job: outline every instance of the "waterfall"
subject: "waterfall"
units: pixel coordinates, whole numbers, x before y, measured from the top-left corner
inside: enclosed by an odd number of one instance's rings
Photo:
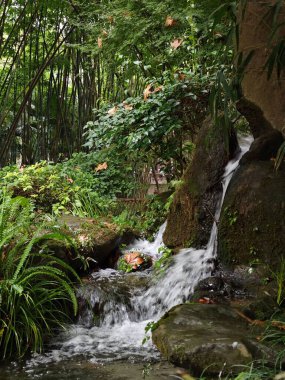
[[[63,360],[76,356],[82,356],[86,358],[92,363],[103,363],[121,359],[144,360],[160,357],[150,340],[143,346],[142,341],[145,335],[145,327],[148,322],[157,320],[171,307],[184,302],[188,299],[198,282],[210,275],[214,267],[217,244],[217,225],[214,221],[209,241],[205,249],[197,249],[191,248],[183,249],[175,256],[171,265],[158,280],[152,281],[150,272],[125,274],[111,269],[103,270],[93,274],[93,281],[78,291],[79,295],[83,296],[92,309],[99,310],[97,322],[94,322],[94,315],[90,312],[82,315],[78,324],[71,326],[54,341],[50,350],[46,354],[34,355],[27,365],[28,368],[40,364]],[[242,156],[248,149],[252,141],[250,137],[242,137],[240,141],[241,152],[227,165],[222,179],[223,187],[223,192],[215,214],[215,220],[219,220],[222,205],[228,184]],[[144,240],[136,240],[130,248],[141,250],[155,258],[159,257],[158,249],[162,244],[162,237],[165,227],[165,223],[160,229],[155,241],[151,243]]]

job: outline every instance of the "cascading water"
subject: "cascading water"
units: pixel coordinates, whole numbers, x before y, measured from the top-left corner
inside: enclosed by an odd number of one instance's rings
[[[65,360],[77,356],[82,356],[88,359],[90,363],[102,363],[122,359],[145,360],[158,358],[159,354],[150,341],[142,346],[142,341],[145,335],[145,327],[148,322],[159,319],[166,310],[187,300],[193,291],[199,280],[209,276],[213,269],[216,252],[217,234],[216,222],[214,221],[210,238],[207,247],[199,250],[191,248],[182,250],[175,256],[171,265],[160,279],[155,282],[151,281],[151,272],[125,274],[111,269],[103,270],[93,274],[94,281],[79,289],[79,297],[83,298],[90,307],[84,310],[77,325],[72,326],[53,343],[53,349],[43,355],[35,355],[28,363],[26,369],[30,370],[43,363],[48,363]],[[215,215],[215,220],[219,220],[222,204],[227,187],[241,157],[249,149],[252,139],[248,137],[240,139],[241,153],[228,163],[222,180],[223,184],[223,193]],[[162,237],[165,227],[165,223],[159,231],[156,240],[152,243],[142,240],[135,241],[130,248],[142,251],[153,256],[154,259],[158,258],[158,249],[162,244]],[[98,319],[94,321],[94,313],[99,315]]]

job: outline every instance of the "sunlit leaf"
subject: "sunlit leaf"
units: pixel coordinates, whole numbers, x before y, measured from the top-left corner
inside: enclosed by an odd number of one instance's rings
[[[105,170],[109,167],[108,166],[107,162],[103,162],[105,163],[99,164],[98,165],[95,170],[97,172],[104,170]]]
[[[165,21],[165,26],[170,27],[172,27],[176,25],[177,23],[177,21],[170,16],[167,16],[166,20]]]

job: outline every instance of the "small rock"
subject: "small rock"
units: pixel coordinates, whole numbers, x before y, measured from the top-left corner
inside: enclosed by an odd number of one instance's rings
[[[127,253],[119,260],[118,268],[127,272],[133,271],[142,270],[149,268],[152,264],[152,260],[150,256],[144,254],[144,253],[137,251],[131,251]]]

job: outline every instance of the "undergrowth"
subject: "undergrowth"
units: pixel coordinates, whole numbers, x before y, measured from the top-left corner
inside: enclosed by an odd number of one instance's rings
[[[80,281],[76,273],[71,267],[47,250],[45,243],[51,240],[59,240],[69,245],[73,243],[68,237],[57,231],[49,231],[44,227],[32,228],[34,220],[33,207],[32,202],[22,197],[13,198],[5,192],[0,199],[0,354],[2,358],[13,357],[20,357],[30,351],[38,352],[42,350],[45,338],[67,322],[72,310],[73,315],[77,315],[77,302],[74,291],[74,281]]]

